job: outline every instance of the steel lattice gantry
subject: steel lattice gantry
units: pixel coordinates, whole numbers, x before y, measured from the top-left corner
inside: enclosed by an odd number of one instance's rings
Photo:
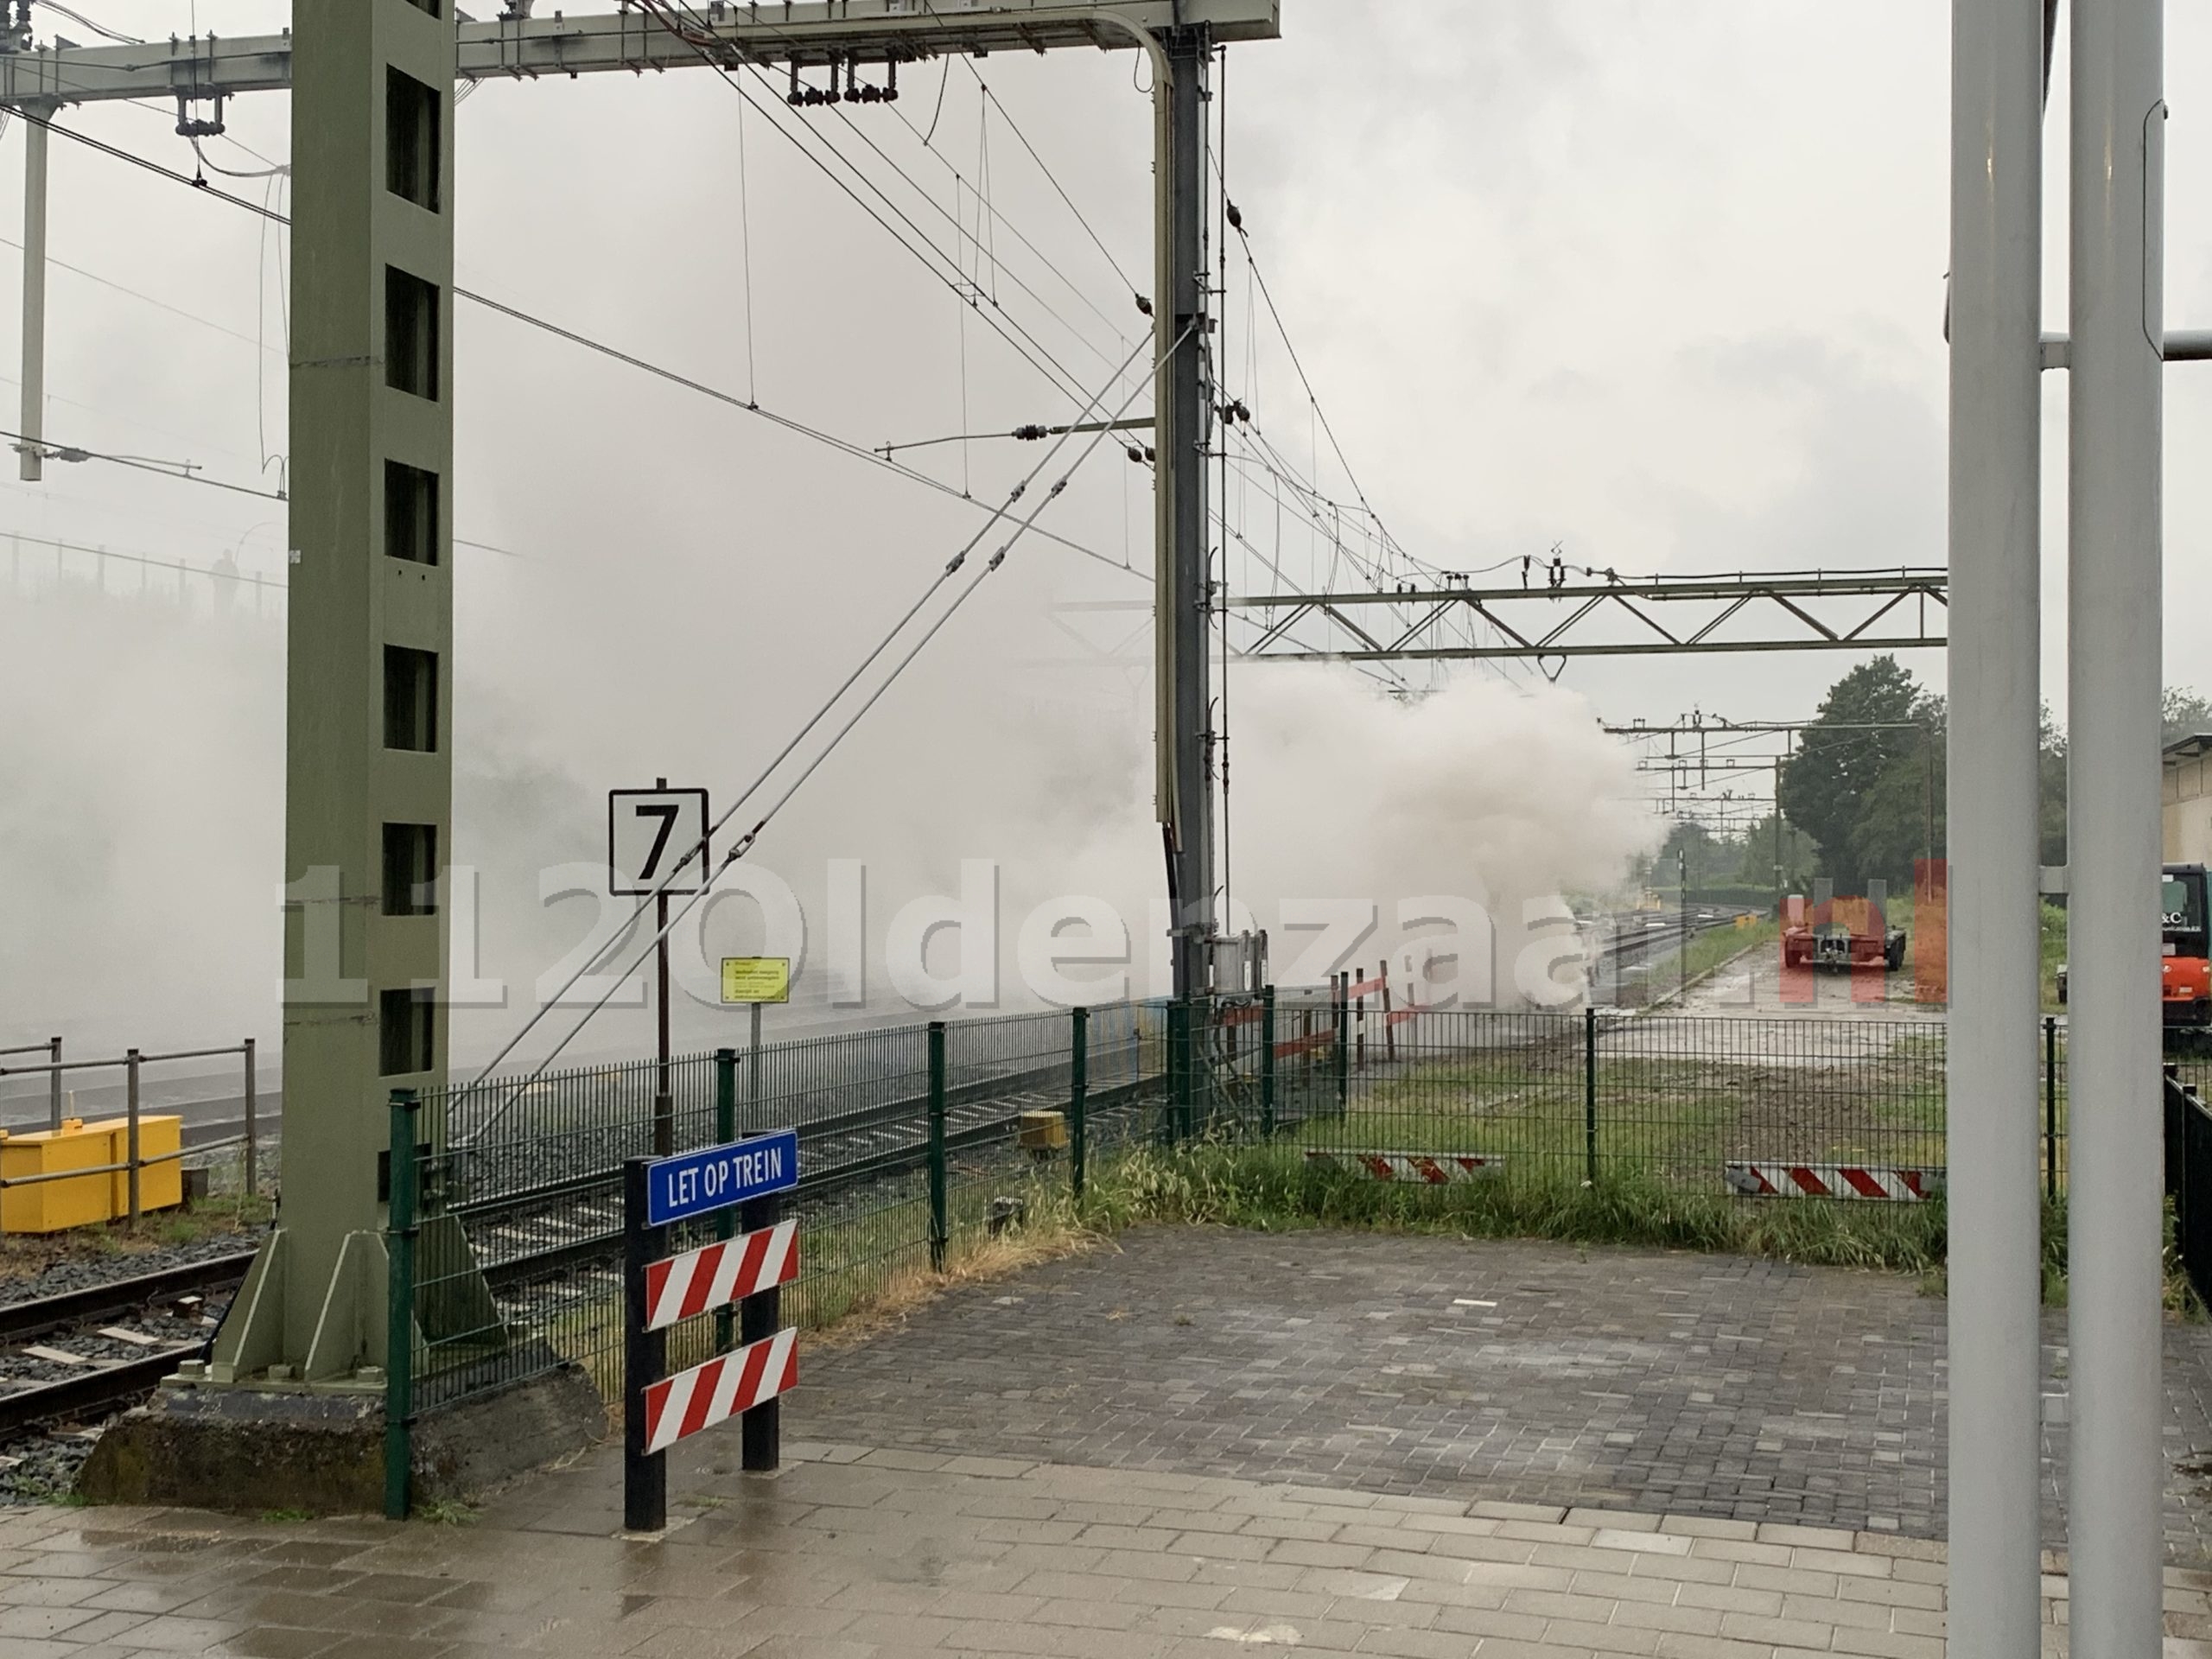
[[[1258,637],[1240,647],[1247,656],[1287,660],[1389,661],[1522,659],[1798,650],[1888,651],[1942,647],[1948,574],[1941,568],[1897,568],[1882,569],[1656,576],[1530,587],[1473,587],[1232,596],[1224,602],[1230,610],[1257,613],[1264,622]],[[1319,648],[1292,638],[1294,630],[1317,621],[1342,630],[1350,641],[1339,648]],[[1604,625],[1624,623],[1631,638],[1602,638]],[[1689,615],[1662,620],[1661,610]]]

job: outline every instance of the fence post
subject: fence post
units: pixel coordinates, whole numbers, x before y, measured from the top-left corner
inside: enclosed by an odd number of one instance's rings
[[[645,1397],[648,1386],[662,1379],[666,1362],[666,1331],[647,1331],[646,1268],[665,1251],[664,1230],[648,1226],[650,1160],[632,1157],[624,1162],[625,1294],[623,1302],[624,1338],[624,1508],[626,1529],[633,1533],[660,1532],[666,1525],[666,1454],[647,1452]]]
[[[930,1254],[932,1270],[942,1273],[945,1268],[949,1242],[945,1137],[946,1128],[946,1027],[944,1021],[931,1021],[928,1027],[927,1179],[930,1210]]]
[[[1176,1144],[1187,1096],[1185,1071],[1187,1057],[1185,1037],[1188,1020],[1188,1001],[1177,997],[1169,1001],[1166,1012],[1166,1055],[1167,1096],[1162,1117],[1161,1135],[1164,1143],[1171,1147]]]
[[[1389,963],[1387,958],[1379,964],[1378,974],[1382,984],[1381,1001],[1386,1062],[1395,1064],[1396,1057],[1394,1025],[1392,1020],[1392,991],[1389,976]]]
[[[140,1116],[141,1112],[141,1052],[134,1047],[126,1052],[126,1098],[127,1186],[128,1219],[134,1225],[141,1217]]]
[[[727,1145],[737,1140],[736,1115],[736,1051],[725,1047],[715,1052],[715,1139],[717,1145]],[[726,1305],[716,1312],[715,1321],[716,1352],[724,1353],[732,1351],[735,1324],[731,1308]],[[737,1217],[734,1209],[726,1206],[715,1213],[715,1228],[717,1239],[727,1240],[735,1236]]]
[[[60,1067],[62,1062],[63,1039],[57,1034],[48,1040],[49,1065],[53,1069],[49,1072],[49,1128],[58,1133],[62,1125],[64,1091]]]
[[[1179,1132],[1181,1140],[1188,1141],[1203,1131],[1198,1116],[1201,1092],[1201,1059],[1207,1039],[1205,1028],[1209,1007],[1195,995],[1185,1000],[1183,1024],[1184,1058],[1181,1069],[1182,1088]]]
[[[1354,1042],[1356,1069],[1363,1072],[1366,1070],[1366,1011],[1367,992],[1362,988],[1357,995],[1354,1021]],[[1356,970],[1347,970],[1348,987],[1347,995],[1351,995],[1350,986]]]
[[[741,1467],[749,1472],[769,1472],[779,1469],[780,1462],[780,1397],[773,1397],[742,1412],[740,1419]],[[772,1338],[782,1327],[779,1287],[771,1286],[740,1301],[740,1340],[747,1344]],[[775,1229],[783,1217],[783,1193],[771,1192],[738,1206],[738,1217],[747,1233]]]
[[[244,1130],[244,1182],[246,1198],[257,1197],[257,1039],[249,1036],[243,1043],[244,1061],[243,1096]]]
[[[1087,1166],[1088,1007],[1079,1004],[1071,1008],[1070,1106],[1069,1119],[1072,1198],[1079,1206],[1084,1197]]]
[[[1348,971],[1337,979],[1335,1003],[1335,1066],[1338,1116],[1343,1117],[1347,1107],[1350,1070],[1350,1001],[1351,976]]]
[[[2056,1146],[2057,1122],[2056,1018],[2047,1015],[2044,1020],[2044,1044],[2046,1196],[2055,1201],[2058,1190]]]
[[[385,1444],[385,1513],[389,1519],[404,1520],[410,1510],[413,1405],[418,1128],[419,1094],[413,1089],[396,1089],[391,1094],[386,1242],[388,1273]]]
[[[1261,1132],[1263,1142],[1272,1142],[1275,1131],[1276,1050],[1276,989],[1270,984],[1262,991],[1261,1075]]]
[[[1587,1005],[1585,1010],[1583,1055],[1586,1132],[1586,1179],[1593,1188],[1598,1180],[1598,1128],[1596,1071],[1596,1008]]]

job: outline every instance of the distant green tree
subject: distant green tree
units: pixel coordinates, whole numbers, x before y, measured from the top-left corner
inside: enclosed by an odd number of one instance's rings
[[[1923,738],[1918,727],[1929,715],[1918,682],[1891,656],[1882,656],[1853,669],[1828,690],[1814,723],[1799,733],[1797,753],[1783,767],[1779,794],[1785,818],[1808,833],[1819,848],[1818,872],[1829,877],[1839,893],[1862,892],[1868,875],[1890,875],[1889,868],[1866,867],[1859,841],[1873,790],[1903,760],[1917,758]],[[1891,825],[1866,852],[1886,858],[1901,842],[1904,786],[1900,783],[1890,792]]]
[[[1818,845],[1804,831],[1784,817],[1780,825],[1779,858],[1782,891],[1786,894],[1808,893],[1817,862]],[[1770,887],[1775,882],[1777,853],[1776,814],[1770,812],[1748,828],[1742,840],[1741,856],[1736,880]]]
[[[2046,866],[2063,866],[2067,861],[2067,738],[2064,730],[2056,725],[2047,705],[2041,711],[2039,723],[2039,834],[2040,861]]]
[[[2162,721],[2163,726],[2162,746],[2199,734],[2212,734],[2212,702],[2195,692],[2192,689],[2168,686],[2163,693]]]
[[[1862,881],[1879,878],[1895,893],[1910,889],[1918,860],[1942,857],[1945,817],[1944,703],[1933,696],[1919,698],[1914,711],[1920,730],[1904,734],[1908,746],[1890,762],[1863,797],[1851,835],[1852,858]]]

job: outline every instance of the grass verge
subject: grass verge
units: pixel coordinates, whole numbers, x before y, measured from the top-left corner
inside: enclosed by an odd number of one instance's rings
[[[242,1249],[256,1242],[270,1218],[272,1205],[266,1198],[248,1199],[240,1194],[207,1198],[189,1206],[148,1213],[134,1226],[123,1220],[44,1235],[17,1234],[0,1235],[0,1283],[29,1279],[53,1267],[73,1262],[104,1262],[233,1236]]]
[[[1946,1293],[1946,1208],[1940,1198],[1914,1205],[1747,1198],[1687,1191],[1647,1176],[1607,1174],[1592,1184],[1501,1178],[1434,1187],[1381,1182],[1306,1159],[1298,1147],[1195,1146],[1172,1153],[1141,1147],[1096,1161],[1081,1206],[1069,1195],[1065,1166],[974,1178],[955,1192],[944,1271],[930,1268],[925,1233],[893,1252],[819,1250],[810,1242],[807,1278],[786,1294],[786,1317],[808,1332],[815,1350],[848,1346],[918,1316],[949,1290],[994,1281],[1107,1243],[1120,1230],[1140,1225],[1216,1225],[1279,1232],[1326,1228],[1744,1255],[1915,1277],[1928,1295]],[[574,1324],[547,1332],[556,1348],[587,1364],[611,1400],[618,1388],[620,1304],[613,1298],[578,1310]],[[2066,1302],[2066,1211],[2063,1198],[2044,1205],[2040,1271],[2046,1305]],[[671,1333],[671,1366],[694,1364],[711,1352],[712,1322],[702,1319]],[[2206,1317],[2169,1247],[2165,1305],[2173,1316],[2198,1321]],[[983,1224],[985,1196],[1020,1200],[1021,1222],[992,1235]]]

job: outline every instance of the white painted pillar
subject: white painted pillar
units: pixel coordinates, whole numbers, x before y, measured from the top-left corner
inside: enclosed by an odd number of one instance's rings
[[[2038,905],[2037,785],[2043,8],[2033,0],[1954,0],[1949,448],[1948,842],[1948,1377],[1949,1652],[1953,1659],[2017,1659],[2039,1652],[2039,1229],[2037,1144]]]
[[[2161,1652],[2162,1497],[2160,1299],[2162,1208],[2159,931],[2161,667],[2162,0],[2074,0],[2072,40],[2069,639],[2069,1288],[2071,1650],[2077,1659],[2156,1659]]]

